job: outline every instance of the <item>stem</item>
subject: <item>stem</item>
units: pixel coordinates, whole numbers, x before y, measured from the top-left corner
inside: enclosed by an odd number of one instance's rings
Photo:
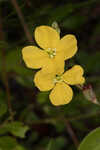
[[[3,82],[6,90],[7,100],[9,113],[11,117],[12,122],[14,118],[13,117],[13,113],[11,103],[11,98],[9,85],[8,81],[8,77],[6,71],[6,60],[5,53],[5,49],[6,48],[2,47],[2,53],[1,51],[2,55],[2,72]],[[0,15],[0,41],[5,41],[5,38],[2,25],[2,18]]]
[[[32,37],[29,31],[26,23],[25,22],[24,17],[19,6],[18,5],[16,0],[11,0],[11,2],[14,7],[15,8],[21,23],[23,28],[24,28],[24,31],[26,35],[27,39],[31,44],[33,41]]]
[[[79,142],[75,133],[71,126],[70,122],[67,120],[65,120],[66,127],[67,131],[69,134],[73,142],[76,147],[77,149],[79,145]]]

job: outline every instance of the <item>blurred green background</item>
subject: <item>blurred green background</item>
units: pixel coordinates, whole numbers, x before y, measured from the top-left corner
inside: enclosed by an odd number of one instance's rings
[[[56,107],[51,104],[48,97],[49,92],[40,92],[35,86],[33,82],[33,78],[36,70],[32,70],[27,68],[24,63],[22,59],[21,51],[23,47],[30,45],[36,45],[33,33],[36,27],[42,25],[51,25],[53,21],[57,21],[61,30],[61,37],[67,34],[74,34],[78,41],[78,52],[73,58],[68,61],[68,65],[72,66],[75,64],[80,64],[85,69],[86,84],[91,84],[94,90],[99,102],[100,92],[100,0],[60,0],[62,1],[54,0],[43,0],[45,1],[37,0],[0,0],[0,150],[64,150],[66,149],[71,150],[75,150],[80,143],[87,134],[95,128],[100,126],[100,106],[86,100],[81,92],[78,88],[74,87],[74,96],[72,101],[67,105]],[[34,39],[32,43],[31,37]]]

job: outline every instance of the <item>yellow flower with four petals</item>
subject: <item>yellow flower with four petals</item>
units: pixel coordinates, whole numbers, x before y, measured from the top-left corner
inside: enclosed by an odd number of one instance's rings
[[[23,48],[22,52],[23,58],[27,66],[28,67],[34,69],[42,69],[36,73],[34,80],[35,84],[40,90],[41,91],[48,91],[52,89],[52,90],[49,97],[52,103],[53,104],[57,106],[58,105],[62,105],[67,104],[71,101],[73,94],[72,88],[68,85],[84,84],[85,80],[83,76],[83,70],[81,66],[77,65],[76,65],[64,73],[64,69],[65,61],[66,60],[72,57],[77,51],[77,41],[74,35],[69,34],[60,39],[60,35],[59,34],[56,30],[51,27],[47,26],[39,26],[41,27],[37,27],[35,31],[35,39],[39,47],[33,46],[27,46]]]
[[[47,26],[39,26],[41,27],[37,27],[35,31],[35,39],[37,43],[41,48],[34,46],[28,46],[24,47],[22,51],[23,57],[24,60],[27,66],[27,67],[37,69],[42,68],[50,73],[53,72],[57,72],[62,73],[64,70],[64,60],[71,58],[76,52],[77,50],[77,41],[74,35],[67,35],[60,39],[60,35],[59,34],[56,30],[51,27]]]
[[[81,66],[77,65],[76,65],[64,73],[62,74],[57,74],[47,73],[43,71],[42,70],[37,72],[34,79],[35,84],[40,90],[41,91],[48,91],[52,89],[51,93],[50,93],[49,97],[52,103],[52,104],[57,105],[62,105],[67,104],[71,101],[73,94],[72,88],[68,85],[72,85],[83,84],[85,80],[83,76],[82,77],[83,73],[83,70]]]

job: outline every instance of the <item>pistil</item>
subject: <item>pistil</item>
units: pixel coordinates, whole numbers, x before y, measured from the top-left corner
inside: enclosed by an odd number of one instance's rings
[[[56,75],[54,79],[54,83],[62,82],[63,80],[61,76],[62,75]]]
[[[46,51],[48,54],[50,58],[54,58],[56,55],[56,48],[48,48]]]

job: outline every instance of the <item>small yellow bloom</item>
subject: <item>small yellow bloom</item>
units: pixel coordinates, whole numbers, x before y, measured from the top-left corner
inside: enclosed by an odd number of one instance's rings
[[[52,90],[49,96],[50,99],[52,104],[57,106],[58,105],[62,105],[67,104],[71,101],[73,94],[72,88],[68,85],[72,85],[83,84],[85,82],[85,78],[83,76],[84,71],[83,70],[81,66],[77,65],[76,65],[64,73],[62,74],[60,74],[56,73],[58,74],[48,73],[48,74],[41,70],[40,71],[36,73],[34,80],[35,84],[40,90],[41,91],[48,91],[52,89]]]
[[[39,26],[41,27],[37,27],[35,31],[35,39],[40,48],[39,48],[35,46],[27,46],[23,48],[22,52],[23,58],[27,66],[27,67],[36,69],[41,68],[45,69],[45,71],[49,73],[54,72],[62,73],[64,70],[64,60],[71,58],[76,52],[77,50],[77,41],[74,35],[69,35],[71,34],[66,35],[62,38],[60,39],[59,33],[54,29],[52,27],[46,26]]]

